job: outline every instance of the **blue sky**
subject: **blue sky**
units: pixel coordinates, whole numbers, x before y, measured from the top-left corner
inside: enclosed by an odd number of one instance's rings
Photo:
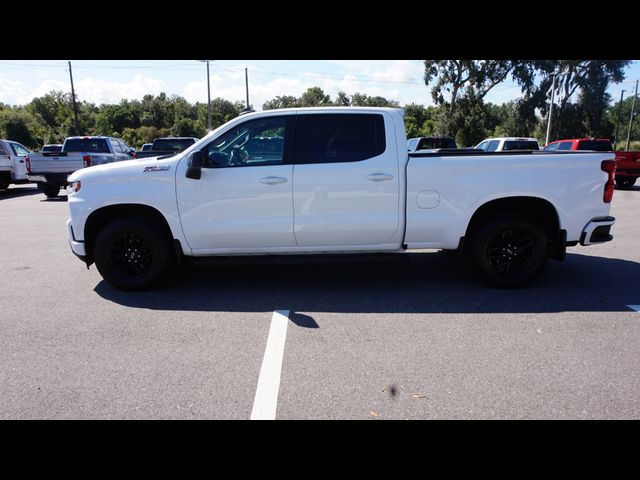
[[[245,85],[244,68],[248,67],[250,103],[258,110],[266,100],[283,95],[297,96],[311,86],[319,86],[334,99],[340,89],[350,95],[359,92],[374,96],[378,95],[397,101],[402,105],[413,102],[426,105],[433,103],[428,89],[423,82],[423,65],[421,60],[255,60],[213,60],[210,64],[212,98],[220,97],[233,101],[245,101]],[[143,95],[163,92],[182,96],[191,102],[207,102],[206,65],[196,60],[72,60],[75,89],[79,99],[97,103],[117,103],[122,99],[140,99]],[[69,91],[70,87],[67,60],[0,60],[0,102],[12,105],[21,105],[54,89]],[[640,61],[634,61],[626,70],[627,75],[624,82],[610,87],[609,92],[617,101],[623,88],[626,97],[633,94],[635,80],[640,78]],[[490,102],[501,103],[520,97],[520,89],[509,81],[495,87],[485,100]]]

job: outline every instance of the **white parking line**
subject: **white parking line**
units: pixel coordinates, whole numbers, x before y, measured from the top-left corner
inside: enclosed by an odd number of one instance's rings
[[[627,305],[627,307],[631,308],[632,310],[636,310],[635,311],[640,313],[640,305]]]
[[[276,417],[277,403],[280,381],[283,356],[289,318],[289,310],[278,310],[273,312],[270,328],[257,387],[250,419],[253,420],[274,420]]]

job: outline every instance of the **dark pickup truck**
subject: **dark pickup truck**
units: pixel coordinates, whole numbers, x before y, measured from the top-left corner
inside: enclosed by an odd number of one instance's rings
[[[172,155],[181,152],[192,145],[200,139],[192,137],[164,137],[162,138],[156,138],[152,144],[151,149],[144,151],[140,151],[136,152],[137,158],[141,158]]]

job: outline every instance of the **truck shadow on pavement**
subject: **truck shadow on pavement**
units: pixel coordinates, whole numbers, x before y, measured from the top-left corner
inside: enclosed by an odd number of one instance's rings
[[[140,292],[123,292],[102,281],[93,290],[104,299],[129,307],[156,310],[258,312],[286,309],[296,312],[390,313],[539,313],[573,311],[597,312],[629,311],[627,304],[640,304],[640,291],[636,287],[640,274],[640,263],[625,260],[568,253],[565,262],[550,261],[542,275],[525,287],[513,290],[497,289],[490,286],[457,255],[440,253],[412,253],[355,260],[330,260],[314,262],[280,262],[260,264],[247,264],[240,262],[212,262],[205,265],[193,265],[176,272],[168,282],[157,290]]]
[[[22,186],[15,188],[10,188],[6,190],[0,190],[0,201],[2,200],[20,197],[29,195],[33,195],[41,193],[35,186],[31,187],[32,186]]]

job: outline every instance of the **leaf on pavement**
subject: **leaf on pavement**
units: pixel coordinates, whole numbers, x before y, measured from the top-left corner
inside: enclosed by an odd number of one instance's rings
[[[376,412],[372,410],[371,409],[370,414],[375,417],[379,417],[380,415]]]
[[[426,398],[426,396],[422,394],[412,394],[411,397],[415,399],[422,399]]]

